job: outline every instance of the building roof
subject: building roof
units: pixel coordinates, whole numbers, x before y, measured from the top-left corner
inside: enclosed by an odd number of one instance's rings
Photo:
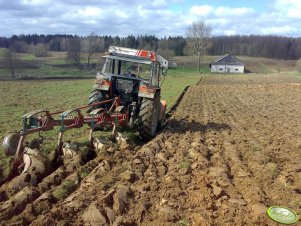
[[[215,61],[210,64],[215,65],[239,65],[243,66],[245,64],[243,63],[237,58],[233,55],[232,54],[228,54],[219,58]]]

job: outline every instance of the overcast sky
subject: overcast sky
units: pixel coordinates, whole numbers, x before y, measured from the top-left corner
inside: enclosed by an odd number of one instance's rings
[[[93,32],[99,35],[117,35],[122,36],[143,34],[154,35],[159,37],[180,35],[184,36],[186,27],[193,22],[201,19],[211,26],[213,35],[257,34],[264,35],[271,34],[289,36],[301,36],[301,0],[206,0],[202,1],[198,0],[99,0],[0,0],[0,14],[1,18],[0,29],[0,36],[10,36],[14,34],[70,34],[87,35]]]

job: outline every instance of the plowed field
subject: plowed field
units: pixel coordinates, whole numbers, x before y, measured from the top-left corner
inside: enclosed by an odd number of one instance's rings
[[[19,191],[8,193],[9,183],[0,188],[10,195],[1,195],[0,212],[0,224],[5,225],[159,225],[278,225],[266,216],[267,207],[274,205],[282,205],[290,208],[301,214],[301,79],[289,76],[253,76],[213,76],[203,77],[197,85],[193,85],[188,89],[169,119],[168,124],[154,139],[140,147],[123,142],[121,144],[109,143],[100,151],[94,159],[86,163],[76,158],[57,169],[35,186],[28,186]]]

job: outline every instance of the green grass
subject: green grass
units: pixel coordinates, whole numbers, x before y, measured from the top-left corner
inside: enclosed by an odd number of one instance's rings
[[[89,175],[91,171],[90,169],[85,169],[87,168],[83,169],[82,170],[80,173],[80,179],[83,179]]]
[[[0,69],[0,78],[6,77],[10,77],[12,75],[10,73],[12,72],[8,69]]]
[[[185,219],[181,219],[183,220],[179,220],[176,224],[176,226],[189,226],[189,224],[187,220]]]
[[[77,106],[86,104],[93,82],[93,80],[73,80],[71,81],[2,81],[0,84],[0,103],[1,107],[0,114],[0,138],[4,138],[2,135],[10,130],[15,130],[20,127],[21,115],[36,109],[50,109],[57,110],[75,107]]]
[[[66,64],[66,59],[51,59],[46,61],[48,62],[46,63],[55,64]]]
[[[0,84],[0,138],[1,142],[6,134],[20,130],[22,122],[21,117],[24,114],[37,109],[48,109],[52,111],[61,110],[65,110],[86,104],[93,84],[93,80],[73,80],[69,81],[1,81]],[[72,137],[76,137],[77,141],[82,142],[86,141],[88,136],[88,129],[87,127],[76,130],[67,131],[64,137],[65,140],[70,140]],[[54,150],[58,132],[57,127],[56,130],[42,133],[49,139],[45,139],[45,152],[49,153]],[[8,159],[4,155],[2,148],[0,148],[0,165],[8,165]]]
[[[196,71],[198,70],[195,68],[179,68],[175,69],[170,69],[163,83],[161,89],[162,87],[161,95],[162,93],[162,99],[163,99],[167,100],[168,110],[174,105],[179,97],[186,86],[191,86],[189,85],[196,84],[200,79],[200,73]]]
[[[64,64],[71,64],[65,61],[66,53],[64,52],[54,53],[56,52],[50,52],[48,57],[36,57],[32,54],[28,53],[17,53],[17,59],[25,61],[21,65],[25,68],[16,69],[16,76],[23,78],[34,78],[55,77],[94,77],[95,71],[82,70],[76,66],[72,66],[64,67]],[[10,69],[6,69],[0,68],[0,79],[11,79]],[[26,68],[30,68],[30,63],[35,62],[39,68],[29,69],[23,69]],[[101,66],[99,65],[100,59],[91,59],[91,63],[97,63],[97,66]],[[0,50],[0,60],[2,57],[3,53],[6,49],[2,48]],[[84,57],[81,62],[86,63],[86,59]],[[62,65],[62,67],[58,67],[55,65]]]
[[[95,73],[95,72],[81,70],[75,67],[63,68],[57,67],[53,67],[49,65],[42,65],[42,66],[39,70],[35,69],[28,69],[18,70],[18,74],[21,74],[22,77],[42,77],[40,78],[47,77],[94,77]]]
[[[56,199],[61,200],[67,198],[75,189],[76,191],[77,185],[75,181],[67,180],[62,185],[58,187],[53,191],[53,195]]]
[[[89,77],[91,78],[95,76],[95,72],[94,71],[90,71],[82,70],[74,66],[75,67],[57,67],[46,64],[41,64],[39,69],[18,69],[16,70],[16,74],[17,78],[21,78],[25,79],[31,78],[35,78],[56,77]],[[10,70],[6,69],[0,69],[0,78],[5,79],[10,79],[11,77]]]
[[[186,169],[191,168],[191,162],[189,161],[184,161],[180,163],[179,166],[181,168],[182,168]]]
[[[47,63],[52,64],[65,64],[69,62],[65,59],[47,59],[47,61],[46,59]],[[90,63],[99,63],[99,59],[90,59]],[[87,63],[87,60],[83,58],[81,59],[81,63]]]
[[[32,54],[28,53],[21,53],[23,54],[18,54],[19,59],[24,60],[28,60],[28,61],[32,60],[36,60],[36,56]]]
[[[6,51],[6,48],[0,48],[0,59],[2,59],[5,51]]]

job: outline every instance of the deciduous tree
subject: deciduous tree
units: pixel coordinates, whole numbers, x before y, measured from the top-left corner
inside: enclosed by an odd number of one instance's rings
[[[84,39],[83,38],[82,45],[82,50],[87,53],[88,53],[87,61],[88,67],[89,69],[91,57],[99,50],[101,46],[100,39],[92,32],[91,34]]]
[[[198,57],[198,71],[200,71],[201,60],[201,56],[205,54],[207,50],[210,46],[211,31],[211,27],[207,25],[206,25],[204,21],[197,21],[199,22],[195,22],[187,28],[186,34],[187,38],[187,44],[186,49],[188,53],[194,55]]]
[[[46,57],[48,53],[49,49],[49,44],[44,44],[40,43],[36,45],[32,44],[30,44],[28,49],[29,49],[28,53],[29,52],[36,56],[37,57]]]
[[[67,49],[67,60],[73,63],[78,65],[79,66],[81,62],[81,39],[78,37],[73,37],[68,40]]]
[[[10,70],[12,79],[14,79],[16,74],[16,65],[17,57],[15,51],[14,52],[13,48],[8,48],[10,49],[5,49],[3,56],[6,67]]]
[[[173,56],[174,58],[175,52],[172,50],[168,49],[164,49],[158,48],[157,51],[158,54],[162,56],[168,60],[172,60]]]

